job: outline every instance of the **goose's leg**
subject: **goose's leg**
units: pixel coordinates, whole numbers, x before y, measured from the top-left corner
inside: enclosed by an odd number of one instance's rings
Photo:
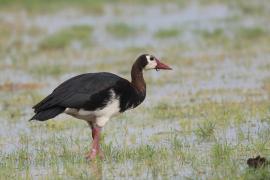
[[[103,128],[96,126],[98,125],[95,125],[91,122],[87,123],[89,124],[92,130],[92,135],[93,141],[92,146],[90,151],[87,155],[87,159],[91,160],[96,158],[98,156],[101,158],[103,158],[103,153],[100,148],[100,144],[101,130]]]

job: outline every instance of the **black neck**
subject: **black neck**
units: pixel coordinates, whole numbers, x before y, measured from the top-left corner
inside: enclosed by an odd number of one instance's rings
[[[143,69],[138,62],[135,62],[132,67],[131,73],[131,77],[132,81],[131,82],[137,90],[143,93],[144,95],[146,90],[146,86],[143,76]]]

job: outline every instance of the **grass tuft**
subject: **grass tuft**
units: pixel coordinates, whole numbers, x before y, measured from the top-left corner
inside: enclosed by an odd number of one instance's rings
[[[218,142],[212,146],[211,153],[212,162],[214,166],[215,167],[216,167],[224,163],[226,163],[226,161],[230,160],[230,156],[232,155],[233,149],[229,144],[225,143],[220,143]]]
[[[266,34],[265,30],[260,27],[243,27],[238,30],[238,34],[241,38],[248,39],[252,40],[255,39],[265,36]]]
[[[60,9],[63,9],[73,7],[82,9],[88,12],[88,13],[95,14],[99,15],[103,13],[104,9],[103,10],[104,1],[88,0],[79,0],[75,1],[71,0],[57,0],[59,1],[49,0],[45,1],[41,0],[23,0],[25,1],[17,0],[0,0],[0,4],[1,4],[0,8],[8,9],[12,9],[19,10],[23,9],[30,13],[48,13],[54,12]]]
[[[49,50],[66,48],[67,47],[71,45],[71,43],[79,43],[79,46],[83,46],[91,44],[91,34],[93,30],[92,26],[82,25],[80,26],[73,26],[62,30],[51,35],[44,39],[43,40],[40,44],[40,48],[43,49],[49,49]]]
[[[138,33],[138,29],[134,27],[124,23],[114,23],[116,24],[111,24],[107,25],[106,29],[107,31],[108,32],[113,36],[117,38],[127,38],[127,37],[136,35]]]
[[[177,37],[180,33],[181,32],[177,29],[173,28],[168,28],[170,29],[161,29],[157,31],[154,35],[156,38],[164,39],[167,38],[173,38]]]
[[[200,138],[201,139],[208,140],[214,137],[215,124],[213,122],[209,121],[204,121],[203,123],[198,125],[198,127],[195,131],[196,136]]]

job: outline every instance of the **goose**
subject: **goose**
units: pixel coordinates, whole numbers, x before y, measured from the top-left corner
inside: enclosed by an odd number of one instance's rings
[[[29,120],[45,121],[53,118],[62,113],[67,114],[75,118],[85,120],[91,128],[93,141],[92,142],[92,146],[86,158],[90,160],[97,158],[95,157],[103,158],[104,156],[100,146],[101,130],[112,117],[127,110],[135,108],[143,102],[146,96],[146,84],[143,75],[143,71],[152,69],[159,70],[171,70],[172,68],[162,62],[154,56],[149,54],[142,54],[137,58],[132,67],[131,72],[131,82],[117,75],[108,72],[86,73],[71,78],[65,81],[53,90],[51,94],[50,94],[34,106],[33,107],[35,115]]]

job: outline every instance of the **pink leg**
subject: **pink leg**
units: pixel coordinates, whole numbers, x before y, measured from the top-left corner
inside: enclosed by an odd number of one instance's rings
[[[91,126],[92,130],[92,135],[93,141],[91,150],[87,155],[87,159],[91,160],[96,158],[98,156],[101,158],[103,158],[103,154],[100,148],[100,146],[99,142],[100,138],[101,128],[96,126]]]

